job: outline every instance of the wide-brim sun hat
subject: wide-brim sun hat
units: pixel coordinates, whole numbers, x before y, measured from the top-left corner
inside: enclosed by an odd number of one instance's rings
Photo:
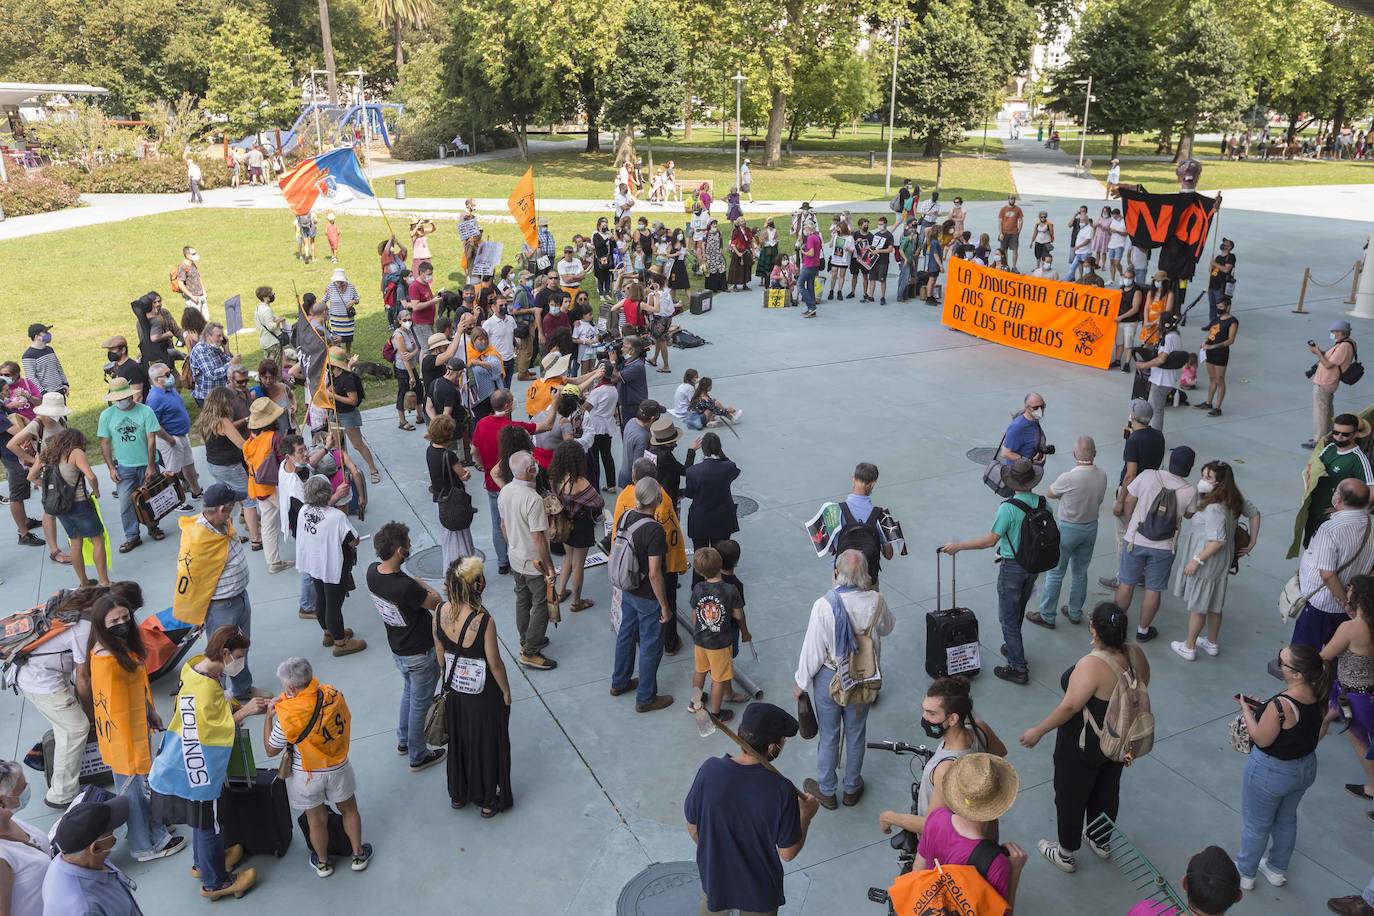
[[[284,412],[284,408],[267,397],[259,397],[252,403],[248,420],[248,429],[262,429],[273,425]]]
[[[553,378],[565,375],[570,365],[570,356],[566,354],[559,354],[555,352],[545,356],[541,364],[544,378]]]
[[[71,415],[72,411],[66,404],[65,396],[58,392],[49,392],[44,394],[40,405],[34,408],[35,414],[52,418],[62,418]]]
[[[112,402],[128,398],[133,398],[135,393],[128,379],[122,377],[118,377],[110,381],[107,394],[102,397],[106,402]]]
[[[1003,758],[989,753],[975,753],[961,757],[949,765],[943,784],[944,803],[952,813],[973,821],[984,822],[996,820],[1005,814],[1013,805],[1019,789],[1019,777],[1013,765]]]

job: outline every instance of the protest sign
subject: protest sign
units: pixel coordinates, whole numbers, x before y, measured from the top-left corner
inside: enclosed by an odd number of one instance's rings
[[[244,328],[241,299],[241,295],[234,295],[224,302],[225,316],[224,328],[226,335],[231,336],[238,334]]]
[[[1102,369],[1107,368],[1116,335],[1116,319],[1121,299],[1121,291],[1032,277],[989,268],[954,257],[949,261],[942,320],[946,326],[998,343],[1061,360]]]
[[[478,220],[474,217],[458,222],[457,227],[460,238],[463,241],[479,236],[482,232]]]
[[[1160,249],[1157,265],[1173,280],[1192,279],[1197,261],[1203,254],[1217,205],[1217,200],[1192,191],[1166,194],[1147,193],[1143,189],[1122,187],[1120,191],[1126,230],[1134,245],[1144,250]]]
[[[833,502],[827,502],[822,505],[814,516],[804,524],[811,544],[818,558],[829,554],[832,541],[842,525],[843,518],[839,505]]]
[[[503,250],[503,243],[497,242],[484,241],[479,246],[475,257],[468,273],[473,276],[494,276],[496,265],[501,261]]]

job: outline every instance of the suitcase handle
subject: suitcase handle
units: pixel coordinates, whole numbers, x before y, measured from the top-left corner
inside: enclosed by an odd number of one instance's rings
[[[951,554],[951,576],[952,580],[951,599],[951,609],[957,606],[957,567],[956,556]],[[941,581],[941,550],[936,547],[937,565],[937,613],[941,611],[942,586]]]

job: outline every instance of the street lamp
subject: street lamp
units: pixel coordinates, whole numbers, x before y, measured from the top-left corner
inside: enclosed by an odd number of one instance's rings
[[[1085,81],[1081,80],[1075,81],[1074,85],[1084,85],[1086,81],[1085,103],[1083,121],[1081,126],[1080,149],[1080,153],[1078,161],[1078,167],[1081,172],[1083,165],[1086,139],[1089,108],[1090,104],[1093,99],[1092,92],[1092,75]]]
[[[731,78],[736,84],[736,117],[735,168],[735,185],[737,189],[740,182],[740,158],[741,102],[742,84],[745,78],[737,69],[737,73]]]
[[[900,40],[900,29],[902,25],[902,20],[899,16],[895,22],[893,56],[888,133],[887,157],[885,179],[885,196],[891,195],[891,178],[893,135],[895,128],[895,93],[897,73],[898,51]]]

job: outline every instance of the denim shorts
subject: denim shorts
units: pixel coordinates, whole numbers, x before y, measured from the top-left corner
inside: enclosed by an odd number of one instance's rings
[[[1118,580],[1123,585],[1138,586],[1143,585],[1148,591],[1161,592],[1167,591],[1172,564],[1175,554],[1171,551],[1145,547],[1128,543],[1123,545]]]
[[[357,410],[346,412],[336,412],[338,424],[341,428],[347,429],[354,428],[361,429],[363,425],[361,412]]]
[[[247,492],[248,478],[246,467],[242,463],[228,466],[212,464],[207,465],[212,477],[218,482],[238,491]],[[246,508],[256,508],[257,504],[256,500],[250,497],[241,504]]]
[[[69,538],[100,538],[104,533],[104,527],[90,499],[75,503],[70,512],[56,516]]]
[[[1116,261],[1120,261],[1125,251],[1125,247],[1112,247],[1108,249],[1108,254],[1109,260]]]

